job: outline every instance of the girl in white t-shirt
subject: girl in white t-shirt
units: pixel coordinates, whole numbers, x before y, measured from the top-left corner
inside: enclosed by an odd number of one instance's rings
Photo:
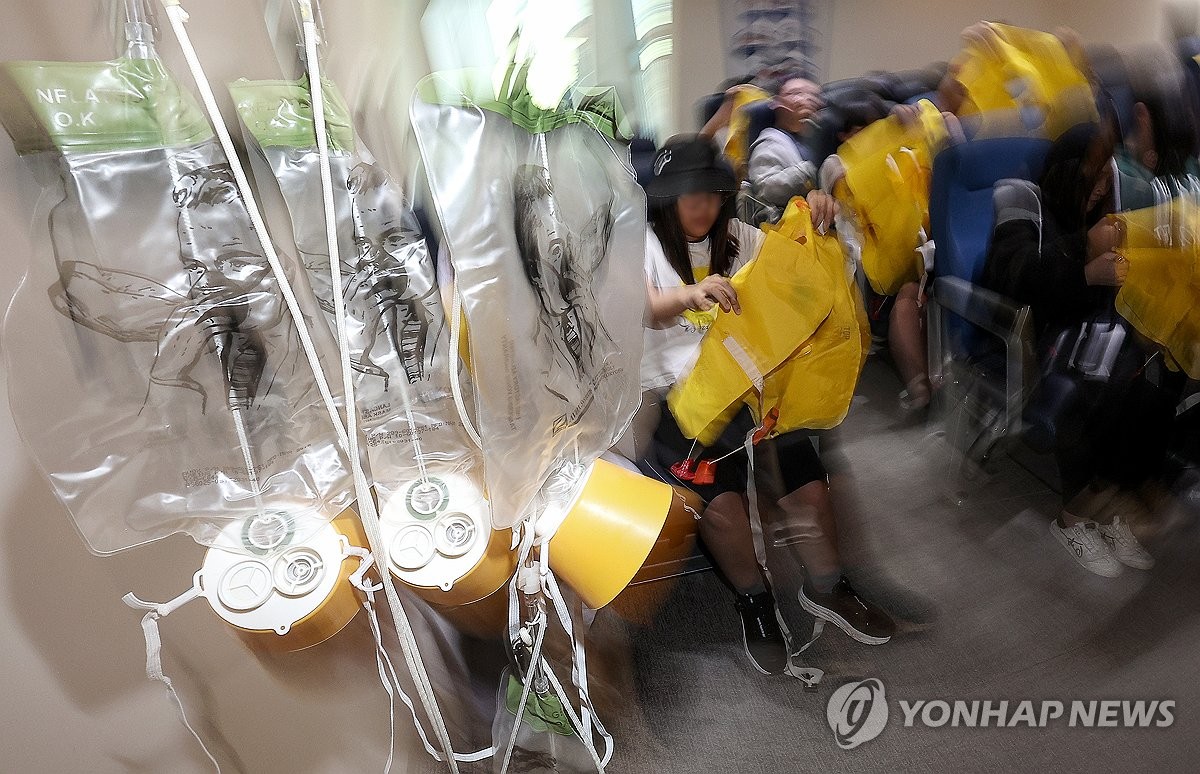
[[[787,656],[772,597],[758,564],[751,535],[746,491],[748,468],[745,452],[737,452],[718,463],[714,483],[702,486],[673,476],[671,465],[688,457],[693,445],[680,430],[664,400],[668,390],[697,358],[703,337],[719,312],[741,314],[739,299],[728,278],[756,256],[765,238],[762,232],[734,218],[735,177],[709,140],[696,136],[679,136],[667,141],[656,157],[653,179],[646,185],[651,204],[645,267],[648,295],[642,378],[645,408],[658,409],[661,416],[639,463],[669,483],[682,484],[698,492],[709,503],[700,522],[701,538],[736,595],[748,654],[758,671],[777,674],[786,666]],[[810,613],[835,623],[858,641],[876,645],[889,640],[895,626],[885,613],[856,594],[842,574],[826,474],[807,434],[789,433],[756,447],[756,464],[765,453],[778,458],[778,503],[786,521],[801,537],[794,549],[807,570],[800,602]],[[714,459],[739,449],[753,422],[744,410],[716,444],[705,449],[705,459]]]

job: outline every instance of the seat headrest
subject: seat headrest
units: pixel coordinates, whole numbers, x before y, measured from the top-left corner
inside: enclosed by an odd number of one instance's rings
[[[935,167],[945,166],[950,174],[950,184],[957,188],[969,191],[991,191],[996,181],[1005,178],[1037,179],[1040,175],[1042,165],[1052,143],[1044,138],[991,138],[970,141],[949,147],[942,151],[935,162]]]

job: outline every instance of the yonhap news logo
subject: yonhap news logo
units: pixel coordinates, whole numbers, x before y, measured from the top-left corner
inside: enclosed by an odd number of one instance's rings
[[[903,727],[984,729],[989,728],[1170,728],[1175,722],[1176,701],[1172,700],[965,700],[921,699],[897,701]],[[883,683],[874,677],[841,685],[831,696],[827,706],[827,720],[839,747],[849,751],[879,736],[889,721],[889,707]]]
[[[877,737],[888,723],[888,708],[884,687],[881,681],[872,678],[843,685],[833,693],[827,706],[827,720],[838,744],[843,749],[850,750]]]

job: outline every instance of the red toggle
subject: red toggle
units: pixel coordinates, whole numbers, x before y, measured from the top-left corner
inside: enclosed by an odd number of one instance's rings
[[[708,460],[700,461],[694,473],[693,483],[700,485],[710,485],[715,483],[715,476],[717,465],[716,461]]]
[[[779,413],[777,407],[773,407],[764,418],[762,424],[754,433],[752,437],[752,444],[756,445],[770,434],[777,424]]]
[[[688,458],[675,463],[670,466],[670,472],[681,481],[691,482],[695,478],[697,471],[697,461],[699,460]]]

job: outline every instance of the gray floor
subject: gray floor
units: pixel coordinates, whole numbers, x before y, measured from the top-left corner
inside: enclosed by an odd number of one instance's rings
[[[876,648],[856,643],[832,627],[804,654],[803,663],[825,670],[824,681],[811,692],[793,677],[763,676],[748,666],[730,593],[714,571],[632,588],[599,614],[589,634],[589,674],[598,712],[617,741],[611,774],[726,772],[1056,771],[1060,772],[1195,771],[1200,754],[1200,686],[1196,643],[1200,638],[1200,566],[1195,559],[1200,533],[1184,510],[1161,515],[1175,527],[1147,544],[1159,562],[1152,572],[1127,571],[1120,578],[1105,580],[1078,568],[1049,535],[1046,527],[1056,510],[1052,462],[1026,453],[999,453],[982,470],[962,467],[942,435],[946,422],[905,423],[896,412],[897,380],[884,359],[871,358],[841,437],[851,476],[841,478],[840,525],[844,560],[862,593],[897,614],[900,630],[890,643]],[[1046,729],[905,727],[899,700],[1037,700],[1175,700],[1175,723],[1167,728],[1070,728],[1063,720]],[[872,676],[885,685],[891,718],[879,737],[847,752],[838,747],[826,719],[826,704],[838,686]],[[463,656],[475,678],[476,722],[463,715],[461,727],[485,731],[498,668],[494,643],[480,642]],[[813,622],[791,602],[783,609],[794,630],[807,635]],[[464,772],[491,771],[486,763],[464,766]]]
[[[881,647],[864,647],[832,628],[805,654],[806,663],[825,670],[826,678],[814,693],[789,677],[764,677],[747,666],[729,593],[712,571],[627,592],[620,609],[601,614],[591,634],[591,650],[601,711],[619,742],[611,772],[978,771],[1194,771],[1200,751],[1196,641],[1199,634],[1196,536],[1187,526],[1150,545],[1160,564],[1151,572],[1128,571],[1118,579],[1104,580],[1077,568],[1046,532],[1058,498],[1048,486],[1005,454],[967,480],[945,444],[921,424],[901,425],[894,410],[896,383],[885,363],[872,359],[844,432],[853,506],[843,510],[845,553],[865,594],[908,617],[893,641]],[[896,701],[936,699],[997,700],[1175,699],[1175,725],[1150,729],[1016,728],[905,728]],[[825,718],[826,702],[838,685],[865,677],[878,677],[886,687],[892,717],[880,737],[848,752],[838,748]],[[795,629],[807,632],[811,621],[794,605],[786,612]]]

